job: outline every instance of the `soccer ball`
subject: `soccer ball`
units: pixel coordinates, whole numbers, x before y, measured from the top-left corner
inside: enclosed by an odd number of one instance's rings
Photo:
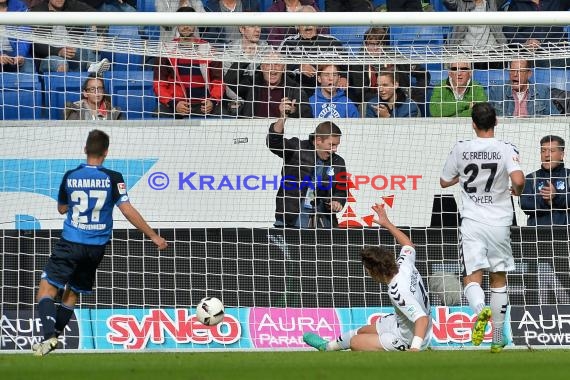
[[[209,326],[213,326],[218,324],[223,321],[225,312],[223,303],[217,298],[213,297],[206,297],[199,302],[196,309],[196,315],[199,321],[203,324]]]

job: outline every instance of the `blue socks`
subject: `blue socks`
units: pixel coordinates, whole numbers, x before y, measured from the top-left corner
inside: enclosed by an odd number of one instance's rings
[[[44,339],[48,339],[55,335],[56,307],[53,298],[49,297],[45,297],[39,300],[38,305],[39,316],[42,324],[43,325]]]

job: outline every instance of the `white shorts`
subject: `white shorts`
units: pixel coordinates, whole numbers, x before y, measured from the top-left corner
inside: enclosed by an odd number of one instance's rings
[[[486,269],[490,272],[506,272],[513,271],[515,268],[511,245],[510,232],[510,226],[492,226],[476,221],[469,219],[462,219],[460,230],[460,240],[459,253],[463,275],[469,275],[478,270],[482,269]]]
[[[395,314],[389,314],[379,318],[376,322],[376,328],[381,346],[387,351],[405,351],[409,349],[410,342],[407,339],[403,338],[398,327],[397,320]],[[422,345],[421,350],[426,349],[429,345],[431,338],[431,334],[428,334]]]

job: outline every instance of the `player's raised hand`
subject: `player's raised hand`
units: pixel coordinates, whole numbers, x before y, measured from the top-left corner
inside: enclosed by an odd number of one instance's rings
[[[377,214],[377,217],[372,221],[379,225],[385,227],[386,225],[391,223],[387,216],[386,211],[383,204],[376,203],[374,206],[372,206],[373,211]]]
[[[373,219],[373,222],[388,230],[396,240],[399,244],[403,246],[408,245],[413,247],[413,244],[409,237],[391,222],[387,215],[385,208],[383,204],[376,203],[372,208],[377,215],[377,217]]]

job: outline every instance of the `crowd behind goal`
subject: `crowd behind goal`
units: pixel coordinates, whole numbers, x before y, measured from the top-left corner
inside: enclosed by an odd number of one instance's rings
[[[568,28],[561,26],[352,26],[299,25],[289,27],[233,26],[205,27],[186,25],[174,27],[110,25],[106,27],[24,26],[1,25],[0,35],[3,99],[0,109],[2,120],[92,120],[101,119],[116,120],[182,118],[279,118],[281,102],[294,100],[297,105],[288,117],[309,118],[469,117],[474,102],[491,101],[499,116],[512,117],[567,115],[567,62]],[[248,0],[0,0],[0,11],[13,12],[139,12],[328,12],[432,11],[444,12],[566,11],[570,5],[563,1],[542,0],[540,8],[525,0],[494,1],[434,0],[430,3],[418,1]]]

